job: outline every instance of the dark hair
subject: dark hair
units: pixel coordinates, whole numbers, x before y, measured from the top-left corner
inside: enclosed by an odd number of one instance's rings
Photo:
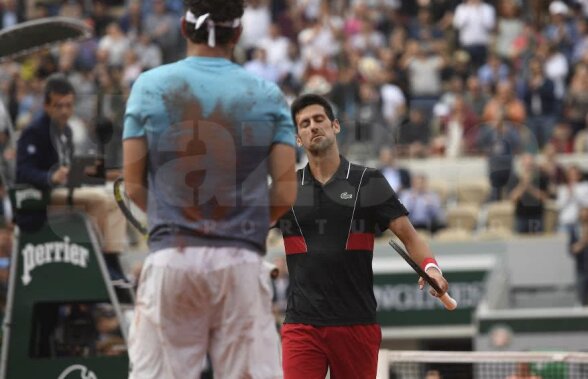
[[[229,22],[242,16],[244,12],[244,0],[184,0],[185,8],[198,17],[203,14],[210,13],[210,19],[216,22]],[[208,42],[208,32],[206,27],[202,27],[196,31],[195,24],[187,22],[185,29],[185,35],[194,43],[200,44]],[[217,45],[223,45],[228,43],[234,35],[236,28],[217,26],[215,28],[215,37]]]
[[[292,103],[291,108],[291,116],[294,123],[296,126],[296,115],[303,109],[311,105],[319,105],[323,107],[327,116],[330,121],[335,121],[335,116],[331,105],[326,98],[319,95],[313,94],[306,94],[299,97]]]
[[[47,78],[44,91],[44,100],[47,105],[50,101],[50,95],[53,94],[66,95],[71,94],[75,94],[74,88],[67,78],[61,74],[53,74]]]

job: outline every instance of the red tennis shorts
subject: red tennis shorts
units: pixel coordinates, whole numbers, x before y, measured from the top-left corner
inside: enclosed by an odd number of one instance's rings
[[[324,379],[329,367],[331,379],[376,379],[378,353],[382,337],[380,325],[376,324],[344,326],[332,326],[318,327],[302,324],[283,324],[282,329],[282,347],[284,379]]]

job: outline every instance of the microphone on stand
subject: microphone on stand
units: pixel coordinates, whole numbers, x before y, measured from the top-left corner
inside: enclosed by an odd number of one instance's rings
[[[95,175],[91,175],[100,178],[105,178],[106,176],[105,160],[106,152],[106,145],[111,139],[114,133],[114,126],[111,120],[104,118],[99,118],[96,123],[95,128],[95,134],[97,142],[96,171]]]

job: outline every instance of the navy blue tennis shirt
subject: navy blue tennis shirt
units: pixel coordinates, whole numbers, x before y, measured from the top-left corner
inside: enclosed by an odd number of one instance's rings
[[[365,324],[376,323],[376,302],[373,291],[373,275],[372,266],[375,229],[386,230],[391,220],[409,214],[379,170],[352,164],[341,156],[341,163],[333,178],[323,185],[312,176],[308,165],[297,172],[298,183],[298,196],[294,207],[278,221],[277,226],[282,230],[290,279],[290,286],[285,323],[298,323],[322,326]]]

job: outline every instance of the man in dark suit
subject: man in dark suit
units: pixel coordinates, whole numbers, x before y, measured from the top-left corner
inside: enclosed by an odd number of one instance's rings
[[[73,155],[72,131],[67,123],[73,113],[75,97],[74,89],[64,77],[52,77],[46,82],[44,112],[27,127],[23,131],[17,145],[16,184],[27,184],[44,191],[49,191],[56,187],[65,185]],[[16,222],[22,230],[32,231],[41,227],[46,220],[46,210],[31,212],[20,212],[17,216]]]
[[[16,183],[30,185],[40,190],[50,192],[50,203],[52,207],[68,205],[70,199],[75,208],[87,214],[97,227],[106,263],[112,278],[116,280],[125,280],[117,255],[126,248],[126,220],[118,208],[111,192],[104,187],[81,187],[70,193],[66,187],[74,154],[71,129],[67,123],[74,111],[75,91],[70,82],[63,75],[52,75],[47,80],[44,93],[44,112],[22,132],[17,144],[17,156]],[[17,212],[16,223],[22,231],[33,231],[43,226],[47,218],[47,210],[35,211]]]
[[[394,191],[398,194],[411,187],[411,177],[410,173],[407,169],[396,166],[396,150],[389,147],[382,147],[379,152],[379,161],[380,165],[379,170],[387,180]]]

